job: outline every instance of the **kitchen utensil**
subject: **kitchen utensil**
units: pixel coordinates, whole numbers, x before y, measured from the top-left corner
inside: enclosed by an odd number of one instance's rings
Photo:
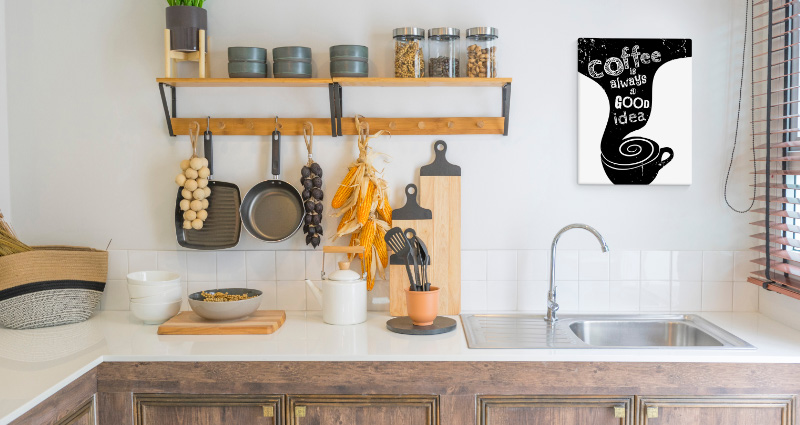
[[[310,78],[312,75],[311,56],[311,48],[298,46],[288,46],[273,49],[273,76],[276,78]]]
[[[278,117],[275,118],[276,127],[272,134],[272,171],[273,179],[260,182],[248,191],[241,205],[241,215],[245,229],[255,238],[268,242],[279,242],[287,239],[294,235],[301,226],[305,212],[301,196],[297,189],[289,183],[279,179],[280,171],[280,149],[281,135],[278,129]]]
[[[425,241],[432,241],[433,223],[431,210],[423,208],[417,203],[418,189],[415,184],[410,184],[405,187],[406,201],[403,207],[396,209],[392,212],[392,225],[402,229],[413,228],[418,236]],[[413,279],[409,279],[403,271],[403,266],[406,262],[405,256],[398,256],[396,253],[389,258],[390,304],[390,314],[394,316],[407,316],[405,288],[409,287]],[[435,268],[435,263],[430,266]]]
[[[368,77],[368,47],[359,45],[338,45],[330,47],[330,73],[332,77]]]
[[[407,239],[404,235],[402,229],[396,227],[389,230],[384,237],[388,247],[394,252],[393,257],[397,255],[396,264],[404,265],[407,273],[409,285],[413,287],[414,281],[410,268],[410,265],[407,259],[411,251],[411,249]]]
[[[241,231],[241,220],[239,210],[241,199],[239,187],[232,183],[213,180],[213,144],[209,116],[204,134],[204,154],[207,160],[210,173],[207,186],[211,188],[211,194],[208,198],[209,204],[207,210],[208,216],[201,230],[183,229],[183,212],[180,208],[179,204],[182,199],[180,187],[178,191],[175,212],[175,222],[177,241],[182,247],[201,250],[214,250],[235,247],[239,242]]]
[[[415,242],[417,243],[420,254],[420,259],[423,266],[422,271],[423,290],[426,291],[430,289],[430,283],[427,276],[427,268],[430,264],[430,257],[427,248],[426,244],[419,237],[415,237]]]
[[[461,309],[461,204],[461,168],[448,162],[446,158],[447,144],[440,140],[434,143],[435,160],[430,164],[420,168],[420,187],[421,205],[433,211],[433,230],[429,237],[421,235],[428,245],[432,260],[430,275],[431,282],[441,288],[439,311],[444,315],[452,315],[459,314]],[[415,227],[419,234],[420,229]]]
[[[266,78],[268,70],[266,63],[252,62],[229,62],[228,65],[229,78]]]
[[[415,326],[428,326],[432,324],[438,313],[438,308],[439,288],[432,285],[429,291],[411,291],[408,287],[406,291],[408,314]]]
[[[432,324],[427,326],[418,326],[414,325],[412,319],[406,316],[390,319],[386,324],[388,330],[396,333],[412,335],[435,335],[450,332],[456,329],[457,323],[454,319],[442,316],[438,316],[434,319]]]
[[[190,311],[182,312],[165,323],[158,328],[158,335],[234,335],[271,334],[277,331],[286,320],[285,312],[281,310],[260,310],[243,319],[226,321],[214,321],[205,319]]]
[[[254,62],[265,63],[267,59],[267,53],[266,49],[257,47],[228,47],[228,56],[229,62]]]
[[[133,315],[141,320],[146,324],[160,324],[173,317],[179,312],[182,300],[178,300],[154,304],[148,303],[130,303],[130,310],[133,314]]]
[[[211,320],[233,320],[248,316],[257,310],[261,303],[262,299],[262,292],[256,289],[240,288],[224,288],[222,289],[212,289],[204,291],[209,294],[222,293],[227,293],[231,295],[247,295],[253,297],[244,300],[234,301],[222,301],[218,302],[204,301],[204,298],[199,291],[189,295],[188,299],[190,308],[199,316]]]
[[[305,281],[312,293],[316,297],[323,309],[323,321],[328,324],[339,325],[351,325],[366,322],[367,306],[367,292],[366,281],[362,275],[349,269],[350,261],[342,261],[338,263],[339,270],[335,271],[326,279],[324,268],[326,253],[364,254],[364,246],[349,246],[345,247],[331,246],[324,246],[323,251],[323,269],[321,273],[322,283],[322,291],[310,280],[306,279]]]
[[[416,232],[411,228],[404,229],[404,236],[408,239],[408,243],[410,247],[410,251],[407,257],[409,264],[414,264],[414,275],[415,279],[412,283],[414,291],[423,291],[423,284],[421,276],[420,267],[421,263],[419,259],[419,252],[418,247],[415,242]]]

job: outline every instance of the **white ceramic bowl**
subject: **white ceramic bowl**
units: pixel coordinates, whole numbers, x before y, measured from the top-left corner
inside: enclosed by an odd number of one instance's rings
[[[180,310],[181,300],[172,302],[157,304],[144,304],[131,302],[130,307],[131,312],[138,318],[144,321],[144,324],[160,324],[175,316]]]
[[[127,275],[128,284],[145,285],[152,285],[159,286],[174,283],[180,283],[180,275],[174,272],[160,271],[142,271],[138,272],[134,272]]]
[[[222,289],[215,289],[204,291],[208,293],[226,292],[232,295],[238,295],[247,294],[255,297],[245,300],[221,302],[205,302],[199,292],[189,295],[189,304],[192,310],[201,317],[211,320],[231,320],[245,317],[256,311],[260,305],[262,300],[262,292],[254,289],[240,288],[226,288]]]
[[[182,288],[179,282],[176,284],[171,284],[164,286],[158,286],[140,285],[128,284],[128,291],[131,300],[138,300],[147,299],[152,300],[160,298],[164,302],[170,301],[176,299],[180,299]]]
[[[147,304],[161,304],[169,302],[173,302],[183,300],[179,292],[167,295],[158,295],[146,297],[134,298],[130,298],[130,303]]]

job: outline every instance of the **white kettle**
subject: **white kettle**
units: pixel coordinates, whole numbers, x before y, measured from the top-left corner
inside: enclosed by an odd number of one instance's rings
[[[339,325],[351,325],[365,322],[367,313],[367,286],[363,275],[349,269],[350,265],[349,261],[338,262],[339,270],[335,271],[326,279],[324,268],[325,263],[324,259],[326,253],[364,254],[364,246],[354,246],[342,247],[324,246],[323,253],[322,287],[321,291],[313,282],[307,279],[305,281],[323,308],[323,321],[328,324]]]

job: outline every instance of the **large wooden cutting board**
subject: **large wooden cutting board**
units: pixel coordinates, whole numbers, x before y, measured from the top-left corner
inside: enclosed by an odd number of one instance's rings
[[[263,310],[254,313],[246,318],[226,321],[214,321],[205,319],[190,311],[181,312],[160,326],[157,331],[159,335],[251,335],[271,334],[278,330],[286,320],[285,312],[281,310]]]
[[[420,207],[417,201],[418,190],[415,184],[408,184],[405,189],[407,199],[405,205],[401,208],[392,211],[392,226],[404,229],[413,228],[418,236],[431,251],[433,242],[433,215],[430,210]],[[394,316],[407,316],[405,290],[410,284],[405,266],[401,264],[399,260],[393,254],[390,258],[389,272],[390,294],[390,314]],[[430,277],[434,267],[428,266],[428,274]]]
[[[429,279],[432,285],[440,288],[439,315],[460,315],[461,306],[461,168],[448,162],[446,158],[447,144],[440,140],[434,143],[435,160],[430,164],[420,168],[420,189],[421,205],[432,210],[434,227],[432,243],[428,243],[433,265]]]

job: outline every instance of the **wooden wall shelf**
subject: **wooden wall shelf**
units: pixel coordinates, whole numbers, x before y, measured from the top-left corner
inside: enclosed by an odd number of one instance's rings
[[[266,78],[157,78],[167,125],[171,136],[188,134],[188,127],[196,120],[204,130],[206,118],[177,118],[177,88],[210,87],[327,87],[331,114],[329,118],[291,118],[279,119],[282,133],[288,135],[302,135],[303,122],[313,122],[316,135],[329,134],[333,137],[358,134],[353,121],[342,121],[342,87],[497,87],[502,89],[502,117],[364,118],[370,125],[370,131],[386,130],[395,135],[508,134],[511,82],[511,78],[426,78],[414,79],[392,78],[314,78],[308,79]],[[275,128],[274,117],[268,118],[217,118],[211,120],[211,129],[216,135],[270,135]],[[165,92],[167,86],[171,92],[171,108]]]

